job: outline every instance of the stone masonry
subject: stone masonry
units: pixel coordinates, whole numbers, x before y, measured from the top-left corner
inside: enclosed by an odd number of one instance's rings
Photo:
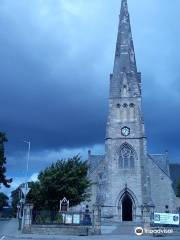
[[[92,155],[89,150],[89,160],[90,165],[89,176],[93,183],[91,190],[92,195],[91,200],[91,205],[95,204],[103,206],[102,213],[105,217],[115,219],[119,221],[133,221],[138,222],[144,220],[145,215],[148,211],[150,218],[150,213],[154,211],[163,212],[167,211],[172,212],[177,212],[176,201],[176,197],[172,185],[172,181],[170,177],[168,157],[167,153],[154,155],[148,154],[147,147],[147,141],[144,124],[142,108],[141,81],[141,73],[137,71],[136,61],[127,2],[127,0],[122,0],[119,21],[118,35],[117,40],[113,72],[110,76],[110,85],[109,108],[106,131],[105,148],[105,154],[102,156],[96,155]]]

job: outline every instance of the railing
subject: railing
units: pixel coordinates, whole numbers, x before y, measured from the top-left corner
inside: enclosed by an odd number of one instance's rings
[[[47,210],[37,211],[33,210],[32,215],[32,223],[38,225],[80,225],[92,225],[93,214],[90,212],[63,212],[51,211]]]

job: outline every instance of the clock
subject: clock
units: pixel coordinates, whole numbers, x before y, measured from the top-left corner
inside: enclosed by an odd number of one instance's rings
[[[121,133],[122,135],[127,137],[130,133],[130,128],[129,128],[125,126],[125,128],[124,126],[121,130]]]

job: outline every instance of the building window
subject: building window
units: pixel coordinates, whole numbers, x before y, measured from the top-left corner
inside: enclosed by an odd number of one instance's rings
[[[128,106],[125,102],[123,105],[124,108],[127,108]]]
[[[130,168],[134,168],[134,156],[132,154],[130,157]]]
[[[165,213],[169,213],[169,206],[167,204],[165,207]]]
[[[117,104],[117,108],[120,108],[122,106],[119,104]]]
[[[123,168],[123,158],[120,154],[119,161],[119,168]]]
[[[129,106],[129,117],[131,121],[134,121],[135,119],[135,107],[134,103],[130,103]]]
[[[132,103],[128,106],[130,106],[130,108],[134,108],[136,106]]]
[[[135,156],[137,156],[135,151],[134,150],[130,145],[126,143],[127,144],[123,144],[120,148],[119,155],[119,168],[130,169],[134,168],[135,166],[135,161],[137,157]]]

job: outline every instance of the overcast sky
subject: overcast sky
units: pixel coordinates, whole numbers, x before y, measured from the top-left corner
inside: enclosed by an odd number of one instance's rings
[[[14,177],[13,186],[17,186],[24,179],[27,154],[27,146],[22,140],[31,140],[31,156],[29,177],[34,180],[38,172],[53,161],[63,157],[72,156],[79,153],[86,159],[88,149],[92,149],[94,153],[103,153],[109,86],[109,74],[112,72],[118,24],[118,18],[121,0],[14,0],[0,0],[0,7],[0,130],[7,133],[9,141],[6,145],[8,176]],[[180,52],[179,48],[180,36],[179,18],[180,0],[128,0],[138,69],[142,73],[143,103],[149,153],[160,153],[168,149],[171,161],[180,162]]]

